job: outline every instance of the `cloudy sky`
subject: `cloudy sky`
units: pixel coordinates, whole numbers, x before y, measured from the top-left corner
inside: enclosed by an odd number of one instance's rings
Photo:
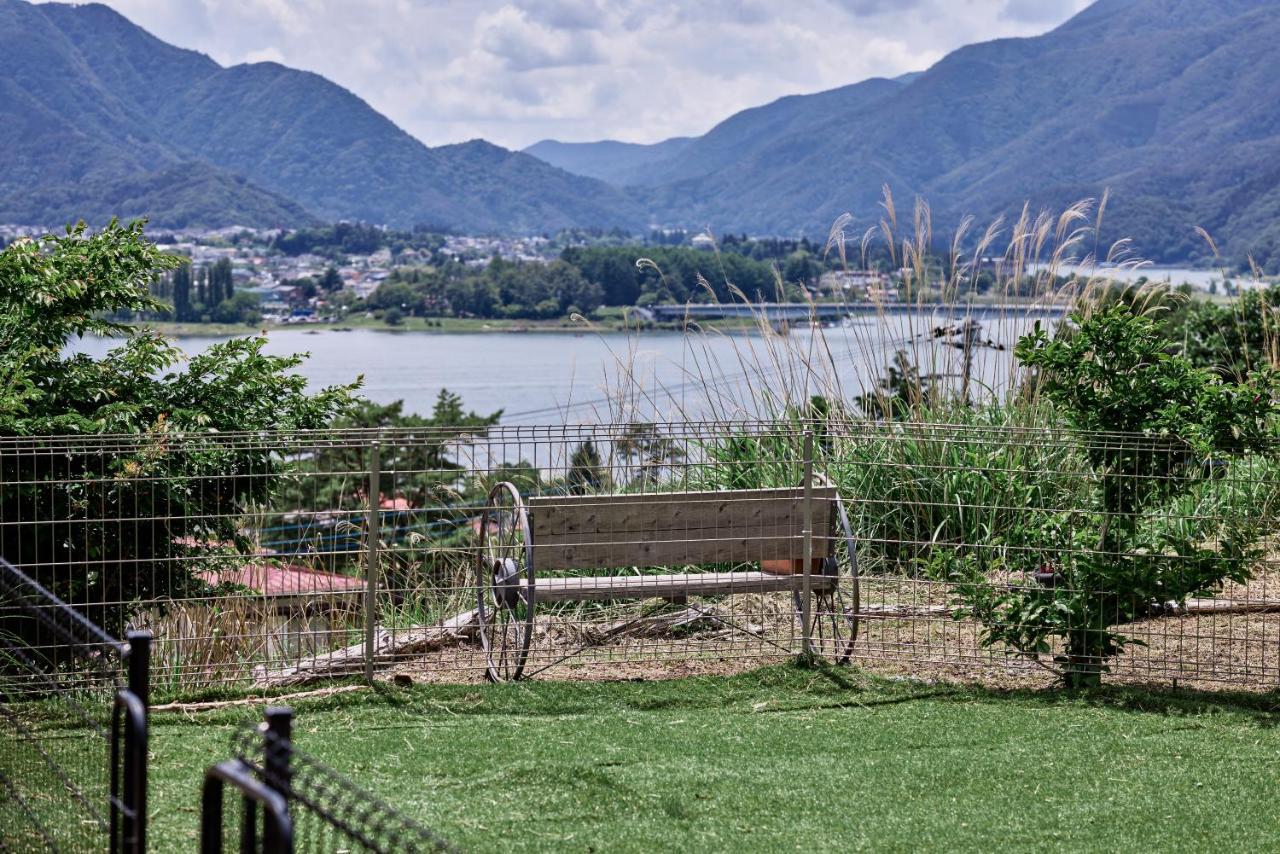
[[[701,133],[732,112],[788,94],[818,91],[874,77],[924,69],[949,51],[968,42],[1043,33],[1088,4],[1086,0],[570,0],[104,0],[113,7],[166,41],[207,53],[224,65],[269,60],[316,72],[348,88],[430,145],[481,137],[516,149],[546,137],[577,141],[611,138],[640,142]]]

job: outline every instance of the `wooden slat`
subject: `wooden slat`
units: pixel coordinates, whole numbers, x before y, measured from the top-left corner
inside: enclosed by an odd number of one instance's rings
[[[647,575],[535,578],[535,602],[540,603],[567,601],[655,598],[676,599],[687,596],[714,596],[751,593],[792,592],[801,588],[802,576],[783,576],[754,571],[733,572]],[[813,574],[812,590],[819,591],[830,589],[836,582],[835,576]]]
[[[803,554],[803,488],[582,496],[546,496],[530,499],[529,508],[535,568],[566,569],[703,564],[801,558]],[[814,555],[829,555],[834,488],[814,489]]]

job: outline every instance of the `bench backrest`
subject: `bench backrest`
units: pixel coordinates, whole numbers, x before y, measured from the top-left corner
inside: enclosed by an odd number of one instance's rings
[[[804,558],[804,488],[573,496],[541,496],[528,500],[535,571],[542,570],[659,566]],[[814,558],[831,555],[833,522],[836,493],[834,487],[816,487],[811,490]]]

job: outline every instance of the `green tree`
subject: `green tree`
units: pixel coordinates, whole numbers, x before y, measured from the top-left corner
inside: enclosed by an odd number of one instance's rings
[[[211,311],[211,317],[214,322],[228,324],[254,324],[260,321],[261,317],[259,296],[245,291],[239,291],[229,298],[224,299]]]
[[[334,293],[342,289],[343,285],[343,281],[336,267],[330,264],[326,269],[319,283],[321,289],[327,293]]]
[[[189,322],[192,318],[192,274],[190,264],[185,261],[181,261],[172,272],[173,313],[176,320],[180,322]]]
[[[1115,304],[1085,317],[1075,315],[1073,333],[1052,340],[1039,326],[1019,341],[1014,353],[1023,364],[1036,370],[1043,394],[1081,436],[1082,451],[1092,471],[1093,508],[1042,515],[1017,544],[1021,553],[1050,555],[1050,564],[1038,568],[1037,583],[1007,586],[990,583],[979,560],[969,562],[956,572],[964,613],[981,622],[985,644],[1003,643],[1027,655],[1050,653],[1055,639],[1062,642],[1055,659],[1065,681],[1072,686],[1093,685],[1130,640],[1114,628],[1154,615],[1227,581],[1245,582],[1262,553],[1264,507],[1276,498],[1266,490],[1245,490],[1274,451],[1276,375],[1267,369],[1233,382],[1168,351],[1172,344],[1149,317],[1135,315],[1127,305]]]
[[[107,320],[120,311],[153,312],[162,307],[148,291],[154,275],[179,268],[182,259],[162,253],[144,237],[142,221],[124,226],[114,221],[92,235],[80,224],[63,234],[15,242],[0,257],[0,436],[35,437],[52,434],[137,434],[137,441],[110,455],[72,448],[60,455],[6,454],[0,462],[0,518],[59,521],[58,525],[5,525],[0,533],[0,553],[20,563],[62,599],[83,605],[89,616],[112,630],[120,630],[138,601],[196,592],[207,586],[191,572],[196,559],[249,548],[238,523],[245,509],[268,498],[287,464],[270,442],[252,445],[170,441],[177,434],[204,438],[222,432],[309,429],[326,426],[350,407],[355,386],[333,387],[311,394],[296,369],[303,359],[267,355],[264,338],[238,339],[215,345],[183,364],[183,354],[160,335]],[[65,353],[66,343],[89,334],[119,337],[122,341],[100,360]],[[70,539],[61,534],[70,526],[82,534]]]

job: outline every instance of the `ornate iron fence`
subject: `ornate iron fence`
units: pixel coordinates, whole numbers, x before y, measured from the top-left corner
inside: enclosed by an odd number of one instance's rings
[[[120,643],[5,560],[0,560],[0,743],[0,847],[21,850],[109,850],[113,852],[143,852],[146,844],[147,729],[149,633],[130,633],[128,643]]]

